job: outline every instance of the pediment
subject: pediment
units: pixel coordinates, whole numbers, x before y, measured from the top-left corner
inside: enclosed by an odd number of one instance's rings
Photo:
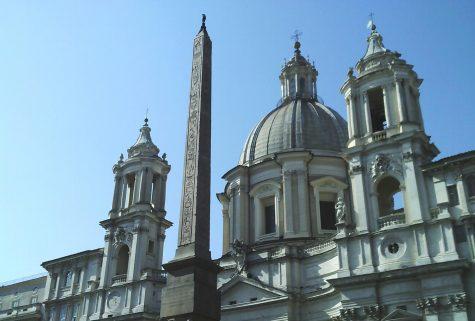
[[[221,299],[222,305],[244,304],[276,299],[286,299],[287,296],[286,292],[276,288],[265,285],[255,280],[240,276],[236,276],[221,286]]]
[[[383,318],[381,321],[418,321],[422,320],[421,316],[401,309],[396,309]]]

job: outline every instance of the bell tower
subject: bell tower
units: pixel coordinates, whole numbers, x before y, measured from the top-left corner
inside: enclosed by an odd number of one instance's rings
[[[421,166],[431,161],[439,152],[425,132],[419,100],[419,87],[422,82],[411,65],[401,58],[401,54],[384,48],[382,35],[378,31],[372,22],[365,55],[356,64],[356,73],[350,67],[347,79],[341,89],[347,105],[349,138],[345,155],[349,165],[349,174],[352,190],[352,222],[350,227],[340,229],[337,239],[341,260],[340,276],[347,276],[354,273],[369,273],[429,263],[431,260],[427,245],[428,241],[423,224],[431,219],[425,184]],[[446,258],[455,257],[456,253],[452,250],[447,249]],[[348,256],[348,248],[353,248],[352,256]],[[354,244],[358,234],[358,247]]]
[[[166,213],[164,208],[166,192],[166,182],[170,167],[166,159],[166,153],[158,157],[159,149],[152,141],[150,133],[151,129],[146,118],[136,143],[128,149],[128,158],[124,160],[123,154],[113,168],[115,176],[115,185],[111,211],[109,211],[109,218],[99,223],[106,230],[104,252],[100,277],[98,303],[91,319],[154,311],[158,314],[160,307],[160,295],[161,289],[165,284],[165,273],[161,270],[165,230],[173,224],[164,218]]]
[[[367,145],[396,135],[419,132],[424,132],[424,128],[419,99],[419,87],[422,81],[413,70],[413,66],[402,59],[400,53],[386,49],[383,44],[383,38],[377,30],[376,25],[371,24],[371,33],[367,40],[367,49],[365,54],[356,65],[358,76],[354,75],[353,67],[349,69],[347,79],[341,89],[342,94],[344,95],[348,111],[349,138],[348,147]]]

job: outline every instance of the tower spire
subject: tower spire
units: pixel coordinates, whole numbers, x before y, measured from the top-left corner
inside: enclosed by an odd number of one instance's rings
[[[178,246],[174,259],[163,266],[168,273],[167,285],[162,293],[161,316],[162,320],[201,320],[214,321],[220,319],[220,301],[217,289],[217,278],[218,266],[212,261],[209,249],[210,227],[210,178],[211,112],[211,57],[212,43],[206,31],[205,20],[207,16],[203,15],[201,28],[194,40],[190,96],[187,133],[185,152],[183,185],[178,240]]]

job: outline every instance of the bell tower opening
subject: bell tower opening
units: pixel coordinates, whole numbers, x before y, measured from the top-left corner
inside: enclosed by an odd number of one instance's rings
[[[383,92],[382,88],[378,87],[368,91],[368,96],[371,118],[372,129],[374,133],[375,132],[381,131],[387,128],[387,122],[385,113]]]
[[[386,177],[380,181],[377,188],[378,196],[378,200],[379,210],[380,216],[384,216],[397,213],[404,211],[403,195],[401,190],[399,181],[392,177]]]
[[[122,245],[122,246],[119,250],[117,258],[116,276],[117,275],[123,275],[127,274],[128,269],[129,257],[129,249],[127,245]]]

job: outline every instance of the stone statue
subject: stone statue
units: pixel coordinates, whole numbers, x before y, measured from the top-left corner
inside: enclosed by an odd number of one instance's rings
[[[346,206],[344,200],[344,198],[340,196],[337,201],[336,206],[335,204],[336,213],[337,223],[343,223],[345,222],[345,218]]]
[[[231,255],[236,264],[236,271],[235,275],[244,274],[246,270],[247,265],[246,258],[247,254],[250,250],[248,245],[244,244],[244,242],[237,239],[235,239],[232,244],[231,247]]]

